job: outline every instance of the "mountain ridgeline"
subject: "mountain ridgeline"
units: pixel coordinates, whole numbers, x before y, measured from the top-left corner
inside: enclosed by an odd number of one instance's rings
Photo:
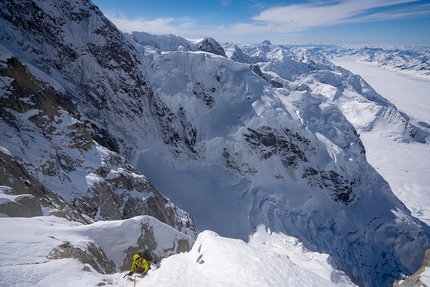
[[[415,218],[391,191],[389,185],[366,161],[366,150],[358,134],[383,126],[399,140],[407,142],[425,142],[430,130],[425,126],[416,126],[392,104],[381,96],[359,76],[333,64],[317,49],[272,45],[268,40],[256,46],[227,43],[222,46],[210,37],[194,43],[175,35],[152,35],[141,31],[123,35],[89,0],[35,1],[23,0],[0,2],[0,158],[1,162],[0,183],[4,194],[14,196],[14,201],[0,202],[0,212],[12,216],[55,215],[86,223],[102,220],[115,220],[148,215],[170,226],[183,236],[170,242],[177,252],[189,250],[190,246],[183,248],[183,239],[190,243],[197,237],[197,230],[211,229],[223,236],[246,240],[262,225],[269,233],[277,232],[296,237],[310,250],[329,254],[334,265],[361,286],[389,286],[403,274],[410,274],[420,267],[425,249],[430,248],[430,228]],[[141,234],[151,233],[151,226],[146,226]],[[162,257],[172,254],[171,250],[155,255]]]

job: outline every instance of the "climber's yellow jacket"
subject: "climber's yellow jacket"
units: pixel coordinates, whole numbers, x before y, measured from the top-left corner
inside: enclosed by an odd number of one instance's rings
[[[142,269],[145,273],[148,271],[149,267],[149,263],[143,258],[138,254],[135,254],[133,257],[133,261],[132,266],[130,272],[133,273],[137,270],[135,269]],[[139,270],[138,271],[139,273]]]

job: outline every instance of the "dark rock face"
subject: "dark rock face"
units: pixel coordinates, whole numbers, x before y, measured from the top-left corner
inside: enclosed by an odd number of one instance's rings
[[[226,167],[234,172],[239,174],[242,176],[251,175],[255,175],[258,171],[255,167],[251,167],[248,163],[244,162],[241,162],[241,161],[237,159],[237,154],[230,154],[226,147],[223,151],[222,156],[225,158],[226,162]]]
[[[0,151],[0,164],[2,168],[0,170],[0,184],[9,187],[4,193],[14,197],[15,199],[0,205],[0,211],[11,217],[30,217],[43,215],[42,207],[50,208],[52,211],[50,214],[85,223],[89,222],[79,213],[82,213],[70,204],[47,188],[42,184],[27,171],[25,165],[21,164],[11,156]]]
[[[249,66],[251,70],[259,76],[263,78],[264,79],[265,79],[260,67],[258,64],[253,64]]]
[[[153,102],[153,112],[156,118],[157,124],[161,132],[161,136],[165,144],[169,146],[174,155],[177,156],[185,151],[191,158],[196,157],[195,145],[197,140],[197,130],[189,120],[187,119],[185,110],[180,108],[175,114],[161,99],[156,98]]]
[[[0,74],[6,81],[0,99],[0,116],[3,136],[12,138],[22,148],[20,153],[15,145],[5,145],[11,152],[1,152],[2,164],[0,184],[10,187],[7,192],[11,195],[28,194],[1,207],[3,212],[11,216],[33,216],[42,214],[40,206],[48,207],[55,213],[73,220],[87,222],[91,219],[123,219],[145,214],[150,215],[179,230],[188,229],[196,232],[191,217],[180,218],[176,207],[156,190],[149,181],[129,164],[126,158],[137,140],[134,129],[128,132],[123,130],[124,122],[134,122],[141,135],[147,127],[143,114],[150,114],[150,104],[153,94],[146,77],[139,52],[125,39],[123,35],[90,1],[82,0],[75,4],[58,1],[49,9],[34,1],[9,1],[0,3],[0,19],[5,29],[0,32],[0,39],[13,51],[31,57],[31,62],[47,75],[34,74],[35,68],[30,69],[15,56],[4,54],[0,63]],[[75,188],[77,174],[84,183],[88,177],[94,176],[98,179],[86,189]],[[47,188],[47,182],[57,181],[70,187],[71,193]],[[104,150],[99,164],[86,163],[86,157],[98,150]],[[184,122],[189,137],[186,145],[192,147],[195,131]],[[16,210],[16,204],[23,204],[26,209]],[[55,82],[55,77],[64,81],[61,85]]]
[[[205,87],[202,83],[198,82],[195,82],[194,85],[193,90],[193,94],[203,102],[208,108],[212,108],[213,107],[215,103],[215,99],[213,94],[217,91],[215,87],[209,88]]]
[[[248,130],[249,134],[244,134],[246,141],[250,144],[252,148],[258,152],[261,160],[267,159],[276,154],[281,156],[283,165],[287,168],[296,168],[299,162],[309,162],[299,145],[309,147],[310,141],[305,139],[298,134],[291,134],[289,130],[284,130],[282,133],[269,127],[264,126],[257,131],[249,128]]]
[[[108,259],[102,249],[93,243],[89,243],[86,251],[78,247],[75,247],[65,240],[59,247],[52,250],[48,256],[48,259],[53,259],[72,258],[77,260],[83,264],[88,264],[92,266],[98,272],[102,274],[112,274],[116,272],[116,267],[114,263]]]
[[[176,254],[190,251],[191,247],[190,242],[184,239],[180,239],[169,247],[165,246],[162,249],[161,253],[155,253],[150,250],[157,250],[159,246],[154,236],[154,231],[153,227],[145,223],[141,223],[141,231],[142,235],[138,238],[136,246],[132,246],[125,251],[127,255],[124,260],[122,266],[120,267],[121,271],[129,270],[132,264],[133,260],[132,261],[133,255],[137,253],[142,254],[144,250],[149,250],[153,259],[151,263],[158,265],[160,264],[161,259],[166,257],[172,254]]]
[[[219,43],[212,38],[207,37],[198,45],[200,46],[196,49],[199,51],[202,51],[207,52],[225,57],[227,57],[223,48]]]
[[[288,129],[281,131],[264,126],[258,130],[248,129],[248,133],[244,134],[245,139],[250,146],[258,153],[261,160],[266,160],[275,155],[279,155],[282,163],[287,170],[292,169],[298,169],[298,165],[307,166],[303,173],[302,178],[307,178],[309,186],[331,191],[330,195],[334,201],[347,205],[351,204],[356,196],[354,192],[355,183],[356,179],[349,179],[332,170],[326,170],[311,164],[309,158],[315,158],[317,147],[311,145],[311,141],[299,134]]]

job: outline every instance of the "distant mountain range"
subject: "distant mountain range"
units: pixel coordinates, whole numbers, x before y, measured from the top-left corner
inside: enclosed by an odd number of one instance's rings
[[[413,49],[404,49],[382,48],[369,47],[353,48],[341,48],[325,49],[324,53],[330,57],[349,56],[353,57],[360,61],[371,63],[386,69],[392,69],[411,73],[415,75],[430,76],[430,53],[428,47],[419,48],[419,45]]]

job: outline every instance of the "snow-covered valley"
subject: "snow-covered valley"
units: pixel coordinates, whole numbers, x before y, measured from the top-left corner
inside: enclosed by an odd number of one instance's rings
[[[393,140],[397,135],[386,135],[383,130],[377,130],[360,135],[366,148],[368,161],[389,183],[392,190],[405,204],[412,211],[413,215],[430,225],[430,176],[430,145],[412,142],[407,143]],[[346,57],[331,59],[334,63],[362,76],[375,90],[395,105],[401,111],[407,114],[415,124],[428,127],[430,122],[430,77],[414,76],[404,72],[386,69],[364,62],[358,62],[356,58]]]
[[[122,277],[130,267],[132,254],[142,249],[150,249],[155,259],[148,277],[139,280],[136,286],[355,286],[391,286],[394,281],[417,271],[430,242],[428,184],[427,180],[430,133],[427,79],[398,74],[395,78],[381,72],[356,71],[352,59],[327,59],[323,46],[314,48],[274,45],[267,40],[259,45],[220,44],[211,38],[191,42],[176,35],[122,34],[89,0],[0,2],[0,164],[0,286],[30,285],[131,286],[134,282]]]

